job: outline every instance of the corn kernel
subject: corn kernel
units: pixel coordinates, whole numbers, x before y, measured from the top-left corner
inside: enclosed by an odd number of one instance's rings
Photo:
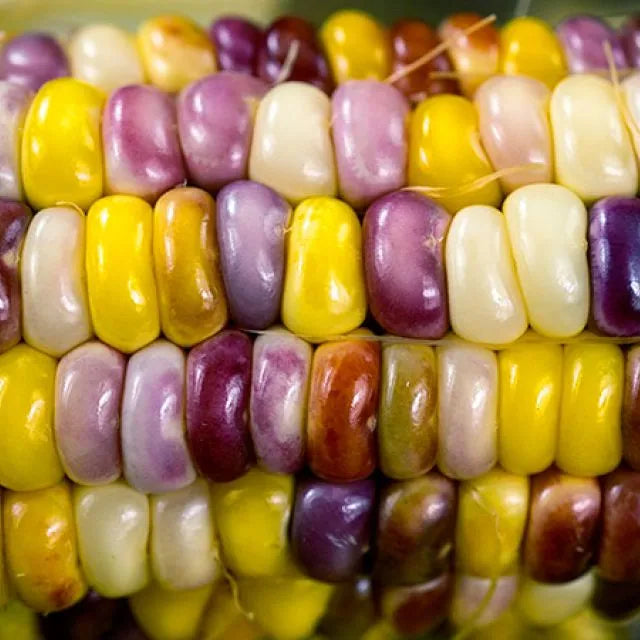
[[[19,600],[12,600],[7,604],[0,607],[0,640],[42,640],[42,638],[39,627],[37,614]]]
[[[260,640],[264,637],[264,633],[257,624],[249,619],[240,609],[232,593],[228,583],[224,582],[215,588],[208,606],[203,616],[200,632],[202,640]]]
[[[453,193],[449,195],[436,192],[430,194],[452,213],[472,204],[483,204],[497,206],[501,200],[501,192],[498,182],[494,180],[465,194],[455,195],[455,191],[467,184],[483,178],[491,173],[493,169],[480,143],[477,116],[473,103],[462,96],[442,95],[428,98],[417,107],[411,117],[409,140],[409,169],[408,178],[410,186],[446,187]]]
[[[184,591],[173,591],[165,590],[156,583],[151,583],[148,587],[130,597],[129,604],[133,615],[144,632],[149,636],[150,640],[194,640],[198,631],[202,614],[213,591],[210,585],[197,589]]]
[[[82,598],[88,588],[78,564],[77,547],[70,488],[63,482],[43,490],[28,492],[6,492],[3,508],[3,524],[5,536],[5,549],[9,576],[21,599],[34,610],[45,613],[67,608]]]
[[[624,360],[620,347],[610,344],[574,344],[565,346],[561,417],[557,444],[556,463],[564,472],[579,476],[594,476],[604,474],[614,469],[620,461],[622,452],[621,417],[624,371]]]
[[[62,78],[47,82],[37,93],[26,116],[22,146],[22,173],[25,195],[34,208],[40,209],[64,203],[72,203],[84,210],[103,194],[103,163],[100,130],[100,120],[104,97],[101,91],[76,79]]]
[[[275,640],[303,640],[311,635],[326,608],[333,589],[332,585],[295,575],[291,577],[281,577],[244,579],[239,582],[239,596],[243,608],[253,615],[256,622]]]
[[[336,199],[323,197],[309,199],[301,203],[295,210],[289,236],[282,309],[282,321],[292,332],[307,336],[319,337],[346,333],[358,327],[364,320],[366,313],[366,302],[361,243],[361,228],[355,212],[346,204]]]
[[[320,35],[336,84],[355,79],[366,79],[383,80],[391,71],[391,48],[384,28],[366,13],[354,10],[344,10],[335,13],[328,18],[321,27]]]
[[[525,527],[528,507],[529,487],[527,477],[510,474],[497,468],[480,477],[463,482],[459,489],[455,552],[456,556],[456,567],[461,573],[490,578],[509,573],[516,569],[519,556],[519,550]]]
[[[254,468],[233,482],[212,484],[212,490],[214,517],[226,566],[237,575],[251,577],[280,575],[287,569],[289,560],[288,530],[293,498],[293,477],[267,473]]]
[[[572,190],[586,202],[592,202],[600,198],[611,195],[634,196],[638,189],[638,174],[635,156],[630,137],[620,111],[616,91],[611,83],[603,78],[587,74],[577,74],[562,80],[553,91],[550,104],[550,112],[555,152],[556,182]]]
[[[113,598],[125,596],[139,590],[147,584],[149,576],[147,554],[147,545],[150,523],[148,502],[146,496],[120,482],[98,487],[74,487],[74,504],[80,557],[84,571],[91,586],[102,595]]]
[[[161,586],[169,589],[180,590],[194,589],[212,583],[220,576],[221,568],[218,549],[213,527],[213,518],[209,488],[204,480],[198,479],[192,485],[180,490],[151,496],[150,501],[152,523],[150,548],[152,565],[155,578]]]
[[[168,339],[181,346],[191,346],[209,337],[219,331],[227,322],[227,307],[219,264],[216,237],[215,204],[213,198],[203,190],[192,188],[176,188],[165,193],[157,202],[154,210],[153,251],[162,329]]]
[[[39,212],[28,229],[21,257],[21,275],[23,310],[23,331],[25,341],[35,348],[54,356],[60,356],[91,337],[92,329],[87,297],[85,271],[85,214],[71,207],[53,207]]]
[[[216,72],[216,64],[214,47],[207,35],[198,25],[186,18],[175,15],[166,15],[149,19],[140,26],[137,37],[138,47],[147,76],[153,84],[166,91],[177,92],[191,82]]]
[[[145,79],[143,66],[133,37],[125,31],[115,26],[107,24],[89,24],[77,30],[72,36],[68,50],[73,76],[102,89],[107,94],[122,86],[143,83]]]
[[[557,36],[548,24],[537,18],[527,16],[513,19],[504,26],[500,33],[500,70],[506,74],[523,75],[533,77],[543,82],[551,89],[568,74],[567,64],[562,46]]]
[[[478,22],[483,18],[478,14],[469,12],[467,13],[457,13],[450,16],[439,28],[439,34],[442,39],[452,42],[447,51],[455,68],[460,75],[460,85],[464,95],[472,97],[475,91],[484,80],[497,73],[499,62],[499,34],[494,25],[488,24],[471,34],[467,35],[462,32]]]
[[[504,469],[512,473],[525,474],[537,473],[547,468],[554,461],[559,419],[562,384],[563,354],[561,345],[545,344],[521,344],[501,351],[498,356],[499,368],[499,462]]]
[[[110,196],[96,201],[88,212],[87,229],[86,264],[90,307],[94,328],[99,338],[111,346],[125,352],[132,352],[146,345],[158,336],[160,329],[158,305],[153,271],[152,250],[152,211],[150,205],[138,198],[131,196]]]
[[[0,485],[18,491],[30,491],[54,485],[62,478],[63,472],[54,441],[53,425],[54,391],[56,366],[54,359],[24,344],[20,344],[0,356],[0,442]]]

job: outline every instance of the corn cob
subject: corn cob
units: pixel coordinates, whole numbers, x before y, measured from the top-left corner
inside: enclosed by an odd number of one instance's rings
[[[138,625],[153,639],[257,637],[260,628],[277,638],[306,638],[318,625],[331,637],[340,637],[327,611],[359,602],[367,637],[425,634],[445,624],[467,631],[502,624],[560,625],[589,604],[614,617],[637,607],[635,546],[624,559],[619,550],[636,532],[637,472],[617,467],[622,457],[635,466],[636,351],[623,352],[613,341],[587,339],[566,345],[518,342],[529,325],[541,336],[560,342],[578,336],[587,324],[607,338],[638,337],[634,283],[638,131],[640,76],[630,76],[622,88],[596,75],[564,75],[606,69],[606,56],[587,58],[571,48],[576,38],[610,43],[614,64],[623,71],[635,60],[633,21],[619,35],[589,17],[565,22],[555,33],[537,19],[517,19],[499,31],[489,24],[467,35],[479,16],[455,15],[439,29],[447,45],[415,74],[401,70],[438,44],[438,36],[422,23],[398,23],[389,32],[366,14],[346,10],[331,17],[318,34],[302,19],[280,18],[264,32],[238,19],[213,24],[209,34],[177,15],[149,20],[138,31],[140,59],[127,34],[111,27],[87,27],[73,36],[66,56],[53,37],[29,34],[11,40],[0,56],[0,111],[9,131],[0,144],[8,174],[0,179],[6,223],[1,230],[9,315],[2,319],[3,425],[4,542],[11,590],[40,612],[72,606],[90,586],[107,598],[128,596]],[[367,304],[378,327],[407,341],[355,330],[366,320]],[[375,466],[392,480],[376,505]],[[439,80],[424,71],[454,68],[460,78]],[[116,47],[116,60],[95,53],[94,42]],[[249,333],[270,328],[280,317],[289,331],[269,330],[252,342]],[[21,120],[31,97],[11,82],[36,90],[21,134]],[[27,69],[12,69],[16,52],[27,51]],[[224,30],[250,44],[237,52]],[[316,477],[292,478],[306,463]],[[115,62],[128,65],[127,76],[118,77]],[[219,580],[224,573],[233,582],[231,594]],[[221,332],[229,314],[237,329]],[[410,56],[403,41],[419,40]],[[312,349],[308,342],[340,337]],[[440,343],[450,326],[458,336]],[[60,483],[63,470],[77,485]]]

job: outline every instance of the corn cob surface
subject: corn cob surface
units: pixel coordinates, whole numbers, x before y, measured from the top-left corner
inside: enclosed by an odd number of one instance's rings
[[[634,638],[639,632],[632,619],[640,607],[640,355],[640,197],[640,22],[633,15],[617,30],[591,16],[575,16],[554,27],[525,16],[500,26],[476,13],[453,14],[436,29],[415,19],[386,26],[364,12],[346,9],[330,16],[318,30],[302,18],[283,16],[264,28],[234,15],[215,20],[207,30],[179,14],[149,17],[133,35],[109,24],[87,24],[64,39],[36,31],[9,36],[0,49],[0,388],[0,637],[164,640],[482,638]]]

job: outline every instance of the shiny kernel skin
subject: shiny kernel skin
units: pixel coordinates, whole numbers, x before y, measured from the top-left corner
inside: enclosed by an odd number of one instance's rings
[[[441,95],[428,98],[419,104],[410,118],[408,179],[411,186],[446,187],[454,190],[491,173],[493,169],[481,144],[476,111],[472,102],[464,97],[452,95]],[[472,204],[499,205],[501,198],[499,182],[495,180],[482,187],[461,195],[449,195],[429,194],[452,213]]]
[[[228,312],[220,268],[216,236],[215,203],[212,197],[204,190],[188,187],[179,187],[166,192],[156,203],[153,216],[153,255],[162,330],[169,340],[183,347],[191,346],[217,333],[227,322]]]
[[[8,577],[6,573],[6,562],[3,554],[0,554],[0,613],[8,602],[10,593],[9,592],[9,586]],[[4,549],[4,534],[2,526],[2,509],[3,495],[0,491],[0,548]],[[0,632],[0,640],[3,638]],[[2,626],[0,623],[0,629]]]
[[[36,210],[62,203],[72,203],[85,210],[103,194],[103,160],[100,127],[101,112],[105,97],[101,91],[80,81],[68,77],[47,82],[37,93],[29,109],[25,120],[21,155],[22,177],[25,196]]]
[[[358,327],[364,320],[366,313],[366,300],[362,254],[361,227],[355,212],[346,204],[336,199],[327,197],[318,197],[305,200],[295,209],[288,237],[288,248],[285,271],[285,278],[281,312],[283,321],[289,330],[303,336],[320,337],[346,333]]]
[[[152,84],[168,92],[177,92],[190,83],[216,71],[216,62],[214,48],[206,32],[189,19],[176,15],[164,15],[149,19],[140,26],[137,35],[138,48],[146,74]]]
[[[46,489],[28,492],[17,492],[9,491],[4,494],[3,519],[7,565],[9,576],[20,598],[34,610],[44,613],[60,610],[72,605],[84,596],[87,587],[78,563],[76,535],[74,523],[70,489],[68,483],[62,482]]]
[[[563,351],[560,345],[539,343],[515,345],[498,353],[499,378],[498,461],[503,468],[512,473],[527,475],[542,472],[554,461],[560,412],[563,366]]]
[[[154,582],[144,589],[131,596],[129,600],[129,605],[134,617],[147,636],[152,640],[191,640],[196,638],[203,613],[214,588],[210,585],[191,590],[177,591],[164,589],[158,584]]]
[[[577,578],[587,570],[595,553],[601,513],[601,497],[600,488],[596,479],[571,476],[552,468],[531,478],[529,517],[523,547],[523,569],[535,581],[550,583],[563,583]]]
[[[605,477],[602,481],[602,505],[603,523],[599,546],[598,569],[599,576],[604,580],[617,583],[640,583],[640,473],[621,467]]]
[[[211,484],[213,515],[225,565],[234,575],[255,578],[283,575],[289,567],[289,545],[287,535],[293,500],[293,476],[269,473],[253,468],[235,481]]]
[[[501,52],[499,66],[502,73],[513,75],[525,75],[538,79],[544,83],[551,89],[568,74],[567,64],[562,46],[557,36],[548,24],[538,18],[523,16],[510,21],[500,30],[500,48]]]
[[[311,636],[319,620],[325,611],[333,590],[334,586],[297,575],[284,577],[243,579],[239,581],[239,599],[244,610],[253,614],[253,618],[268,635],[276,640],[303,640]]]
[[[323,479],[338,482],[347,482],[364,479],[374,471],[376,464],[375,434],[380,364],[380,348],[377,342],[360,339],[325,343],[317,348],[313,356],[307,418],[307,461],[314,474]]]
[[[38,616],[33,610],[24,604],[18,599],[12,599],[0,608],[0,640],[16,640],[17,637],[21,640],[42,640],[42,636]]]
[[[567,344],[564,349],[564,368],[561,413],[557,444],[556,463],[564,472],[577,476],[598,476],[613,470],[619,464],[622,454],[621,415],[624,375],[624,360],[621,348],[615,344]]]
[[[634,346],[627,351],[626,355],[625,378],[625,385],[622,416],[622,435],[624,460],[634,471],[640,471],[640,346]]]
[[[0,199],[0,310],[0,353],[6,351],[18,343],[21,339],[22,319],[22,298],[20,282],[20,258],[25,235],[32,216],[30,209],[24,204],[17,201]]]
[[[441,39],[451,41],[448,53],[455,69],[460,75],[460,85],[463,95],[473,97],[474,92],[483,81],[497,73],[499,62],[499,32],[493,24],[489,24],[469,35],[462,35],[462,31],[480,21],[484,16],[471,12],[461,12],[449,16],[440,26],[438,30]]]
[[[0,356],[0,452],[0,485],[16,491],[31,491],[52,486],[62,479],[63,472],[54,441],[53,424],[54,394],[56,363],[54,359],[24,344],[19,344]]]
[[[145,587],[149,581],[148,543],[150,526],[149,502],[146,495],[139,492],[123,482],[119,481],[97,487],[74,486],[74,511],[81,563],[88,581],[93,589],[102,596],[110,598],[120,598],[136,592]]]
[[[431,469],[436,462],[438,429],[437,416],[437,378],[435,353],[432,347],[418,344],[385,344],[382,348],[380,391],[377,434],[380,466],[383,473],[393,479],[402,480],[420,476]]]
[[[456,558],[456,569],[462,573],[488,578],[512,572],[517,568],[520,544],[524,533],[528,510],[529,486],[528,477],[508,473],[498,468],[494,468],[483,476],[461,483],[459,490],[455,548]]]
[[[406,481],[390,483],[382,491],[378,513],[374,573],[375,582],[384,585],[410,585],[428,582],[449,571],[453,546],[456,512],[456,484],[435,471],[421,477]]]
[[[150,205],[140,198],[122,195],[105,197],[94,203],[89,210],[87,222],[86,265],[90,308],[95,332],[102,341],[123,352],[130,353],[148,344],[159,335],[160,324],[152,257],[152,210]]]
[[[391,68],[391,46],[384,28],[368,14],[355,10],[341,10],[329,16],[320,29],[320,38],[325,50],[336,84],[355,79],[364,79],[383,80],[389,75]]]

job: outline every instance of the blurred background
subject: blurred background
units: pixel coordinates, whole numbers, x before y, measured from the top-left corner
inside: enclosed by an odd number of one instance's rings
[[[265,24],[275,16],[288,13],[304,16],[318,24],[333,11],[347,7],[366,10],[385,22],[392,22],[400,18],[415,17],[436,24],[447,15],[455,11],[471,10],[484,14],[496,13],[499,21],[503,22],[517,15],[535,15],[555,23],[572,14],[586,12],[608,18],[614,24],[633,11],[640,8],[639,0],[404,0],[169,0],[0,0],[0,25],[8,31],[37,27],[63,32],[90,21],[109,21],[133,28],[145,17],[166,12],[181,12],[207,25],[215,15],[233,13],[247,16]]]

